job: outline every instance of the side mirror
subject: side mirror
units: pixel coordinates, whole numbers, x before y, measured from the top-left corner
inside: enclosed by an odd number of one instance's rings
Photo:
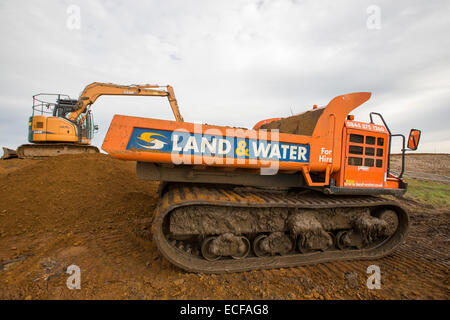
[[[411,129],[408,141],[407,147],[411,150],[416,150],[418,147],[421,134],[421,131],[417,129]]]

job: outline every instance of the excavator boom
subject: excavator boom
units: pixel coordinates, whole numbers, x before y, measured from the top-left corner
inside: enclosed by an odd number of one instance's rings
[[[101,95],[117,95],[148,96],[155,96],[168,97],[171,108],[175,117],[176,121],[180,122],[184,121],[180,113],[178,105],[175,96],[173,88],[169,85],[165,86],[168,91],[160,90],[155,90],[155,88],[161,88],[164,86],[145,84],[147,85],[133,85],[127,86],[108,83],[101,83],[95,82],[85,87],[85,88],[79,98],[77,104],[77,109],[71,113],[68,117],[71,120],[75,120],[85,111],[87,107],[93,104]]]

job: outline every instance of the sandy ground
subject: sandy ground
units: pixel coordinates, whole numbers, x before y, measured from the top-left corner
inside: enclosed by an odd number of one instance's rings
[[[46,160],[9,160],[0,162],[0,299],[422,299],[449,299],[449,210],[418,203],[406,199],[400,200],[410,209],[411,227],[405,243],[392,254],[380,260],[325,263],[312,266],[219,275],[188,273],[172,265],[161,256],[153,242],[150,227],[153,210],[157,201],[157,183],[138,181],[135,172],[135,163],[112,159],[106,155],[56,156]],[[368,265],[379,265],[382,275],[381,290],[369,290],[366,285]],[[81,290],[68,290],[66,268],[73,263],[81,268]],[[448,163],[438,168],[423,168],[430,160],[418,160],[418,167],[430,174],[449,175]],[[408,171],[415,167],[408,162]]]

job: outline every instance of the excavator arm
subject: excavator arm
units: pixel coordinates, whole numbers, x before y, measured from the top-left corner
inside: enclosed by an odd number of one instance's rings
[[[157,90],[154,88],[162,88],[162,86],[156,85],[134,85],[126,86],[107,83],[102,83],[94,82],[85,87],[85,88],[80,96],[76,105],[76,110],[70,113],[68,117],[71,120],[75,120],[85,111],[87,107],[94,103],[101,95],[117,95],[148,96],[156,96],[167,97],[177,122],[184,122],[183,118],[180,113],[173,89],[171,86],[167,85],[165,90]]]

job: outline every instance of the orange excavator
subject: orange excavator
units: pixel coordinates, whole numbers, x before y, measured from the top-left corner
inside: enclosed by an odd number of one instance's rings
[[[286,118],[276,118],[260,121],[251,129],[206,125],[185,122],[115,115],[101,148],[117,159],[137,161],[137,175],[141,179],[161,182],[159,202],[153,217],[152,231],[155,243],[168,261],[188,271],[211,273],[237,272],[249,270],[298,266],[329,261],[380,258],[391,252],[402,242],[408,229],[409,219],[405,208],[395,201],[378,195],[403,195],[407,189],[407,184],[403,178],[405,150],[417,150],[421,131],[413,128],[406,143],[406,137],[400,134],[392,134],[382,115],[374,112],[370,113],[370,122],[356,121],[350,113],[370,98],[368,91],[337,96],[324,107],[314,106],[311,110]],[[390,168],[391,146],[393,139],[401,139],[403,160],[400,174],[394,175]]]
[[[20,145],[17,151],[4,148],[4,159],[16,156],[20,158],[39,158],[63,154],[86,153],[99,153],[98,147],[90,145],[93,134],[98,128],[93,122],[91,107],[100,96],[105,95],[148,96],[154,96],[167,97],[175,117],[176,121],[184,121],[179,111],[173,88],[169,86],[149,85],[132,85],[128,86],[94,82],[85,87],[78,99],[71,99],[68,95],[58,94],[38,94],[33,96],[33,113],[29,120],[29,132],[28,139],[31,144]]]

